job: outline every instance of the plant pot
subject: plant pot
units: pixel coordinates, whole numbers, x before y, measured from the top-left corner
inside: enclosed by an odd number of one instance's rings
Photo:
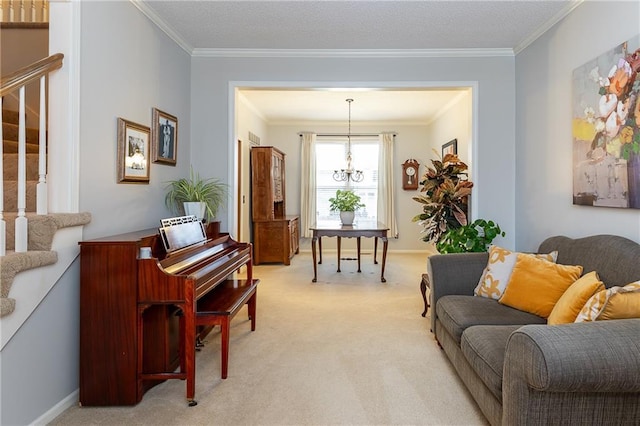
[[[355,212],[353,211],[342,211],[341,210],[340,215],[341,222],[343,226],[352,226],[355,216]]]
[[[183,207],[186,215],[194,215],[200,220],[204,219],[206,207],[206,204],[203,202],[184,202]]]

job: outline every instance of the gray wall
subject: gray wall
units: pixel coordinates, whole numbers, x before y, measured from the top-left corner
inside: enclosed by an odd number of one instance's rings
[[[234,155],[230,149],[238,138],[228,130],[234,127],[229,105],[233,101],[229,87],[243,84],[259,86],[261,82],[272,86],[276,84],[289,85],[296,84],[300,87],[309,87],[315,83],[344,87],[373,82],[379,86],[414,82],[417,88],[421,83],[444,86],[453,82],[477,82],[478,91],[474,91],[478,107],[476,155],[473,159],[475,174],[472,178],[475,184],[476,216],[496,220],[507,233],[504,243],[512,248],[515,240],[515,147],[513,141],[515,137],[515,82],[513,57],[443,58],[362,58],[354,59],[332,58],[223,58],[195,56],[192,60],[192,149],[194,153],[192,160],[198,168],[211,167],[216,175],[222,177],[230,176],[229,164],[235,164]]]
[[[81,82],[80,151],[80,210],[92,212],[93,220],[85,229],[85,239],[157,226],[160,219],[172,215],[164,206],[165,185],[167,181],[189,175],[190,155],[190,56],[170,39],[129,2],[82,2]],[[120,117],[150,127],[153,106],[178,118],[177,166],[151,164],[149,184],[117,184],[117,118]]]
[[[525,250],[534,250],[545,237],[558,234],[576,237],[604,233],[617,234],[640,242],[640,210],[577,206],[572,205],[572,76],[573,70],[636,35],[640,32],[640,2],[584,2],[559,24],[546,33],[516,57],[517,106],[516,167],[518,174],[516,189],[516,247]]]

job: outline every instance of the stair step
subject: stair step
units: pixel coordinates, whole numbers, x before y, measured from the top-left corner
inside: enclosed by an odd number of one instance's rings
[[[2,121],[5,122],[13,124],[19,124],[19,112],[14,110],[4,109],[2,111]]]
[[[5,123],[18,124],[20,121],[20,113],[17,111],[13,109],[8,109],[2,108],[2,122]]]
[[[18,153],[18,141],[4,140],[3,143],[3,153]],[[39,153],[39,148],[38,144],[26,143],[26,153]]]
[[[16,212],[18,208],[17,205],[17,192],[18,182],[13,180],[4,180],[4,212]],[[26,205],[25,207],[27,212],[36,212],[36,191],[37,181],[26,181]]]
[[[91,213],[53,213],[46,215],[38,215],[35,213],[26,213],[28,224],[28,242],[27,249],[30,251],[35,250],[46,251],[50,250],[55,232],[59,229],[69,227],[87,225],[91,220]],[[6,250],[14,250],[15,246],[15,220],[18,213],[5,213],[4,217],[6,224]]]
[[[19,112],[15,110],[11,109],[7,109],[3,108],[2,111],[2,121],[8,123],[15,124],[19,124]]]
[[[19,131],[19,125],[10,123],[4,122],[2,123],[3,129],[3,139],[11,141],[18,141]],[[29,143],[38,144],[39,136],[39,130],[36,128],[26,128],[26,142]]]
[[[11,180],[18,181],[18,153],[3,153],[3,180],[7,181]],[[39,165],[39,155],[36,153],[26,153],[26,177],[27,181],[37,181],[39,177],[38,171]]]

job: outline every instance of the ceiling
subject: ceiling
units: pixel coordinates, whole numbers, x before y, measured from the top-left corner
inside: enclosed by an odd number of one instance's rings
[[[137,0],[136,5],[184,48],[194,54],[254,54],[263,55],[329,52],[376,52],[485,51],[512,54],[520,50],[572,10],[582,0],[416,1],[315,1],[309,0],[287,1],[241,1]],[[327,91],[299,88],[290,90],[241,90],[245,100],[269,123],[291,121],[344,121],[348,112],[347,98],[353,98],[352,117],[353,122],[364,121],[424,122],[429,120],[459,93],[455,90],[351,90]]]

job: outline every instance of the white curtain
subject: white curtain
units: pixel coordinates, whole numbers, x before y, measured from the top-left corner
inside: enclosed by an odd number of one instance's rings
[[[301,209],[300,225],[301,227],[301,236],[305,238],[312,238],[312,232],[309,228],[315,224],[316,220],[316,195],[317,191],[316,176],[316,159],[315,155],[316,133],[303,133],[301,137]]]
[[[377,213],[378,221],[385,224],[389,229],[389,235],[394,238],[398,238],[398,230],[395,210],[394,189],[394,163],[393,150],[394,136],[390,133],[383,133],[379,135],[379,153],[378,176],[378,198]]]

